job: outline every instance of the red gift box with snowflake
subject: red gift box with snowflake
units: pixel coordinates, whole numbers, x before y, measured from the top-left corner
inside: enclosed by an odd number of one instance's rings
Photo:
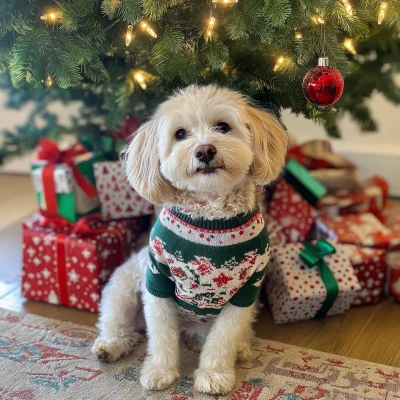
[[[281,227],[286,238],[287,242],[300,242],[304,241],[313,226],[318,214],[316,210],[289,184],[283,179],[278,181],[269,206],[268,212],[271,217],[278,222]]]
[[[129,255],[140,229],[141,221],[137,219],[107,222],[101,221],[99,214],[80,218],[74,225],[62,218],[53,218],[35,217],[23,224],[23,262],[22,295],[27,298],[89,311],[97,312],[101,291],[114,269],[123,263]]]
[[[317,209],[320,216],[334,216],[368,212],[370,209],[371,201],[371,197],[367,195],[364,191],[358,191],[354,192],[346,193],[338,195],[329,195],[322,198],[317,205]]]
[[[358,214],[332,217],[320,217],[316,222],[318,238],[328,238],[343,244],[352,244],[360,246],[388,249],[400,242],[400,231],[392,230],[386,227],[371,213]]]
[[[309,243],[291,243],[281,246],[276,246],[271,249],[271,258],[266,277],[266,289],[269,303],[275,323],[285,323],[345,313],[350,307],[360,288],[359,282],[348,257],[348,251],[338,244],[321,240],[313,244]]]
[[[388,293],[391,298],[400,303],[400,246],[396,246],[393,252],[388,253],[386,257],[386,261],[388,266],[388,279],[387,277],[388,285]]]
[[[375,304],[379,303],[383,298],[387,274],[386,251],[385,249],[379,249],[364,247],[359,247],[351,245],[341,245],[343,248],[348,250],[349,259],[360,283],[361,289],[353,301],[352,306]]]
[[[154,214],[154,206],[149,202],[138,194],[129,184],[126,178],[124,171],[120,162],[114,161],[99,162],[94,164],[94,170],[95,180],[101,207],[101,212],[103,220],[120,219]]]

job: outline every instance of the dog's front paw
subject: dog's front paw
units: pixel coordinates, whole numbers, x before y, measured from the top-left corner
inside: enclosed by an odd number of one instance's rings
[[[241,346],[239,346],[237,356],[237,360],[240,362],[244,362],[252,360],[253,357],[250,344],[249,343],[245,343]]]
[[[141,372],[140,381],[143,387],[148,390],[163,390],[168,388],[179,376],[178,370],[174,367],[170,367],[160,366],[155,363],[150,359],[147,359],[144,364]]]
[[[96,340],[92,348],[93,355],[94,353],[98,359],[105,362],[114,362],[118,360],[122,355],[127,353],[132,350],[133,346],[138,342],[140,335],[136,333],[128,338],[116,338],[104,339],[100,337],[96,339]]]
[[[235,375],[234,370],[230,371],[230,370],[221,372],[213,370],[208,370],[199,368],[195,372],[194,378],[195,380],[194,386],[197,391],[210,394],[219,394],[223,395],[229,393],[233,388],[235,384]]]

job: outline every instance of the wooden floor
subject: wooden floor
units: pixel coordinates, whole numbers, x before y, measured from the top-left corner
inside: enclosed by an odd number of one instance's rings
[[[263,309],[256,324],[256,332],[259,337],[349,357],[400,367],[400,304],[395,304],[387,300],[376,306],[364,307],[351,309],[346,315],[282,325],[273,324],[269,310]],[[88,325],[95,325],[97,318],[96,314],[26,300],[21,297],[19,291],[21,268],[21,242],[20,221],[22,217],[29,215],[33,211],[35,204],[30,179],[26,177],[0,176],[0,307],[7,309]]]

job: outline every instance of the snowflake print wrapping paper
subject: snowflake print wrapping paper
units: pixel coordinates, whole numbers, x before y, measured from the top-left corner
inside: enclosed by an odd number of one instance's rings
[[[292,243],[281,246],[276,246],[271,249],[271,260],[267,270],[266,287],[269,303],[275,323],[279,324],[314,318],[324,303],[327,296],[327,292],[317,267],[309,268],[302,260],[299,255],[304,249],[304,245],[300,243]],[[339,286],[339,293],[327,314],[329,316],[345,313],[350,307],[360,287],[357,277],[350,263],[347,250],[342,249],[340,245],[331,243],[336,248],[336,253],[324,257],[324,262],[330,269]]]
[[[118,219],[150,215],[154,213],[154,206],[149,202],[138,194],[129,184],[124,173],[121,163],[116,161],[108,161],[106,162],[99,162],[94,165],[94,171],[96,182],[96,186],[100,200],[102,219],[107,220]]]
[[[97,312],[102,289],[113,272],[129,255],[140,231],[141,219],[135,219],[105,222],[101,221],[99,215],[98,220],[89,222],[92,231],[81,234],[72,233],[70,226],[62,228],[53,228],[35,224],[35,219],[26,221],[23,226],[23,262],[22,295],[27,298],[89,311]]]

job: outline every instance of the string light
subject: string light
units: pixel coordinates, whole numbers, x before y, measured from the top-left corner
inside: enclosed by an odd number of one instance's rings
[[[388,5],[387,1],[383,0],[384,1],[381,1],[378,15],[378,19],[377,21],[379,25],[382,23],[385,17]]]
[[[55,22],[60,19],[61,19],[61,13],[52,11],[48,13],[41,16],[40,19],[46,21],[55,23],[53,22]]]
[[[275,65],[273,70],[276,71],[282,66],[285,60],[286,59],[282,56],[280,56],[277,61]]]
[[[351,16],[353,15],[353,12],[351,4],[350,4],[349,0],[342,0],[342,2],[348,14]]]
[[[325,22],[323,18],[319,16],[316,16],[312,17],[313,22],[316,24],[324,24]]]
[[[140,24],[141,28],[145,31],[151,36],[154,38],[157,38],[157,35],[153,29],[144,21],[143,20]]]
[[[126,39],[126,46],[129,46],[134,36],[133,30],[133,26],[129,24],[127,28]]]
[[[295,39],[297,40],[301,40],[303,37],[302,33],[300,32],[295,32]]]
[[[215,18],[211,16],[208,21],[207,36],[209,38],[211,38],[215,24],[216,20]]]
[[[52,78],[48,73],[44,82],[46,87],[49,88],[53,85],[54,82]]]
[[[212,0],[212,3],[226,5],[226,6],[230,5],[234,5],[234,4],[238,3],[238,0]]]
[[[350,39],[346,39],[343,44],[344,46],[351,54],[356,55],[357,53],[355,48],[354,45],[353,41]]]
[[[145,90],[147,89],[147,85],[145,81],[145,79],[142,72],[140,71],[135,71],[133,75],[134,79],[139,85],[143,90]]]

